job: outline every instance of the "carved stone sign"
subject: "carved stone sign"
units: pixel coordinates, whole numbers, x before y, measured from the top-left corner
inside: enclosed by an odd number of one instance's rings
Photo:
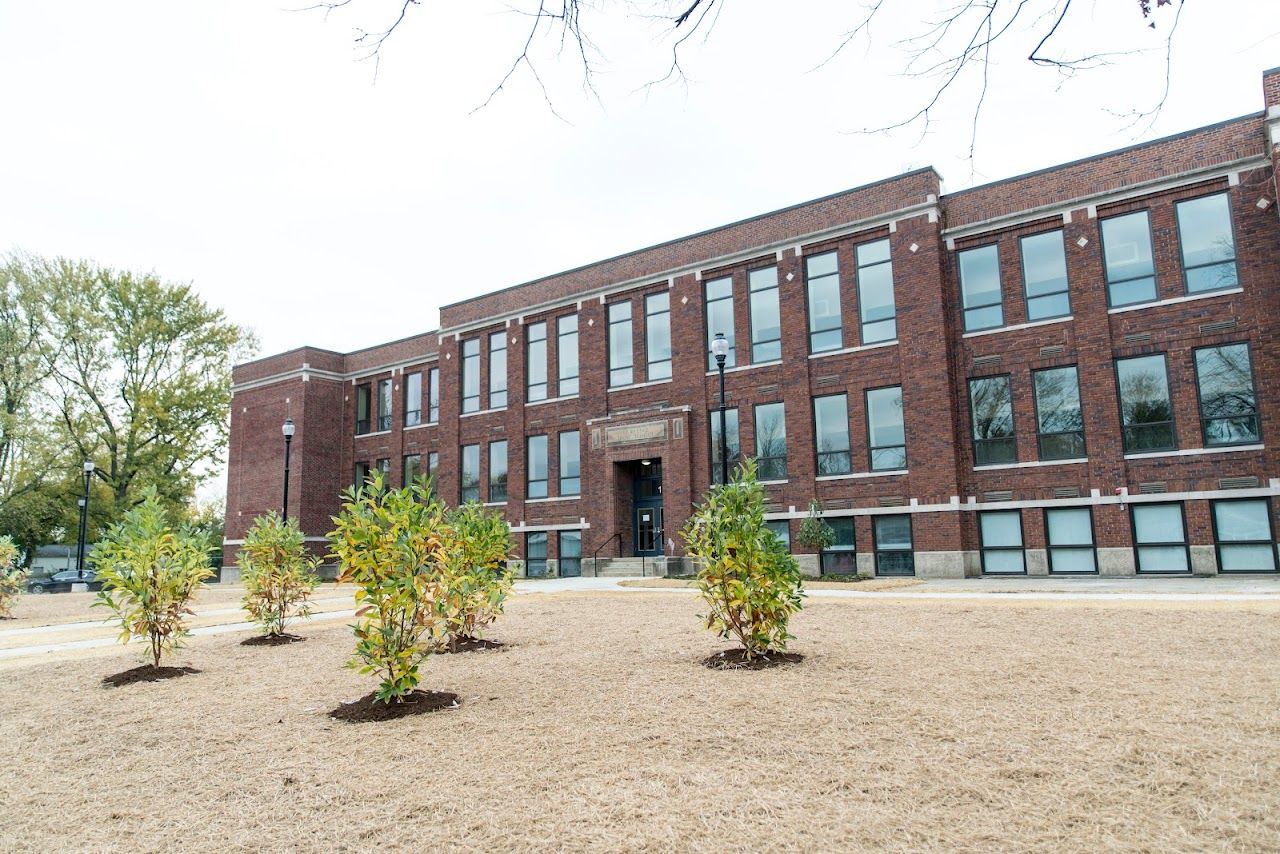
[[[651,442],[665,442],[667,437],[667,420],[656,421],[607,427],[605,431],[605,444],[610,447]]]

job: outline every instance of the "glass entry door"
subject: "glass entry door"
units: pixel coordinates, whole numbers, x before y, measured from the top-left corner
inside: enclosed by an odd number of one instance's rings
[[[635,556],[653,557],[663,554],[664,548],[662,483],[662,468],[660,460],[648,460],[636,464],[633,498],[633,539]]]

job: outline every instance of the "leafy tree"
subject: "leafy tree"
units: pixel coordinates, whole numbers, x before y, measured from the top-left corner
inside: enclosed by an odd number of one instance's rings
[[[388,489],[381,472],[373,473],[365,485],[352,487],[345,493],[342,513],[333,519],[336,528],[329,534],[333,555],[341,564],[338,581],[358,584],[355,594],[358,623],[353,627],[356,640],[354,654],[347,666],[363,674],[377,673],[383,676],[374,698],[385,703],[400,702],[420,683],[419,665],[442,640],[448,627],[440,615],[444,586],[440,565],[447,557],[444,540],[447,535],[444,505],[430,494],[423,480],[403,489]]]
[[[320,580],[314,572],[320,560],[307,554],[303,532],[295,519],[284,520],[273,511],[257,518],[246,534],[238,556],[245,590],[244,608],[261,626],[267,637],[278,637],[284,634],[288,619],[308,617],[311,612],[308,600]]]
[[[513,546],[509,526],[499,513],[487,510],[477,502],[467,502],[446,515],[441,567],[444,575],[444,588],[441,606],[446,628],[446,642],[461,643],[478,639],[480,632],[500,616],[513,583],[505,567]]]
[[[706,627],[717,632],[720,637],[739,641],[747,661],[772,652],[783,652],[789,639],[788,626],[790,617],[801,608],[803,593],[799,564],[765,524],[766,492],[757,479],[755,461],[748,459],[733,473],[730,484],[711,488],[704,502],[697,507],[681,532],[689,554],[701,563],[697,578],[698,588],[707,604]]]
[[[121,624],[120,642],[127,644],[133,637],[147,637],[152,665],[158,668],[163,654],[179,649],[188,632],[185,617],[193,613],[188,604],[201,583],[212,575],[208,562],[208,548],[205,539],[186,525],[175,529],[168,521],[164,507],[155,490],[148,490],[140,504],[128,512],[120,522],[112,526],[92,554],[90,561],[104,585],[94,605],[110,608]]]
[[[813,499],[810,504],[809,515],[802,524],[797,537],[797,542],[804,546],[820,552],[828,548],[835,542],[836,533],[822,518],[823,509],[821,503]]]
[[[10,537],[0,535],[0,617],[10,617],[12,608],[21,594],[27,573],[24,569],[18,566],[18,549]]]

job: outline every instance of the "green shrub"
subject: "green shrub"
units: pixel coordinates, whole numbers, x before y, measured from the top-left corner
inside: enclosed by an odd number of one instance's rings
[[[712,487],[703,504],[697,507],[681,532],[689,554],[700,562],[697,585],[708,606],[705,626],[726,639],[736,639],[742,646],[746,659],[784,650],[791,636],[787,630],[790,616],[800,610],[803,593],[799,564],[764,523],[766,493],[757,480],[755,460],[746,460],[734,474],[729,485]]]
[[[239,554],[242,582],[245,588],[243,606],[268,637],[281,636],[290,618],[306,618],[311,612],[308,600],[320,580],[314,572],[320,560],[308,555],[302,531],[294,519],[284,520],[274,511],[257,518],[247,533]]]
[[[0,617],[11,617],[12,609],[23,591],[27,572],[22,568],[17,566],[18,549],[10,536],[0,536]]]
[[[445,642],[462,642],[477,639],[484,628],[500,617],[512,586],[512,580],[505,567],[513,547],[509,526],[499,513],[487,510],[476,502],[469,502],[447,513],[444,536],[444,555],[442,563],[444,590],[440,605],[446,633]]]
[[[110,528],[100,544],[93,551],[90,561],[104,585],[94,606],[110,607],[121,624],[120,642],[127,644],[133,637],[147,637],[152,664],[158,668],[162,654],[179,649],[188,632],[184,617],[193,613],[188,604],[201,582],[213,574],[209,566],[209,546],[203,535],[186,525],[175,529],[168,521],[159,498],[154,490],[148,490],[142,503],[128,512],[120,522]]]
[[[444,637],[446,624],[439,614],[439,604],[444,594],[440,565],[445,557],[444,538],[446,534],[443,504],[431,495],[424,480],[399,490],[386,487],[381,473],[374,473],[365,484],[346,491],[342,513],[334,518],[335,530],[329,533],[333,556],[341,565],[338,581],[356,583],[357,623],[353,628],[357,644],[348,666],[363,674],[378,673],[383,679],[375,693],[376,699],[388,703],[401,700],[419,684],[419,664]]]
[[[802,524],[797,537],[798,543],[815,551],[820,552],[827,549],[835,542],[836,532],[822,518],[823,507],[816,499],[810,502],[809,515]]]

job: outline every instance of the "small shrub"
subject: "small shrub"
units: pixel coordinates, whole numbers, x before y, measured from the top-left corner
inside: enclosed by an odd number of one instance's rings
[[[239,556],[242,582],[245,588],[243,607],[260,626],[267,637],[277,637],[284,634],[286,625],[291,618],[306,618],[311,612],[308,600],[319,582],[315,572],[320,560],[307,554],[303,533],[294,519],[284,520],[274,511],[257,518],[246,534]]]
[[[201,583],[213,574],[209,566],[209,548],[204,536],[188,526],[171,527],[155,490],[149,490],[142,503],[127,513],[121,521],[110,528],[100,544],[93,551],[90,560],[103,584],[95,606],[109,607],[121,623],[120,641],[127,644],[133,637],[147,637],[152,665],[158,668],[163,654],[179,649],[188,632],[185,617],[193,613],[188,604]]]
[[[822,518],[823,507],[818,501],[814,500],[810,502],[809,515],[802,524],[797,537],[797,543],[818,552],[826,550],[835,542],[836,532]]]
[[[343,512],[333,520],[336,528],[329,535],[333,556],[341,565],[338,581],[358,584],[355,594],[358,622],[353,628],[357,645],[347,666],[363,674],[378,673],[383,677],[374,697],[383,702],[401,701],[420,682],[419,665],[445,634],[445,621],[439,617],[443,588],[440,564],[444,557],[444,506],[430,494],[424,481],[400,490],[387,488],[380,472],[373,474],[364,486],[354,487],[344,494]]]
[[[709,610],[704,617],[707,627],[727,639],[735,639],[742,645],[744,658],[749,660],[768,653],[784,651],[791,636],[787,630],[790,616],[800,610],[803,593],[799,564],[765,524],[765,490],[757,481],[755,460],[746,460],[734,474],[729,485],[713,488],[693,513],[681,533],[690,554],[702,564],[696,581]]]
[[[513,546],[509,526],[498,512],[489,511],[475,502],[469,502],[446,514],[443,566],[444,594],[440,604],[445,622],[446,642],[464,642],[478,639],[481,632],[501,615],[513,582],[505,567]]]
[[[23,591],[27,572],[17,565],[19,551],[12,538],[7,536],[0,536],[0,617],[9,617],[12,613],[12,609]]]

